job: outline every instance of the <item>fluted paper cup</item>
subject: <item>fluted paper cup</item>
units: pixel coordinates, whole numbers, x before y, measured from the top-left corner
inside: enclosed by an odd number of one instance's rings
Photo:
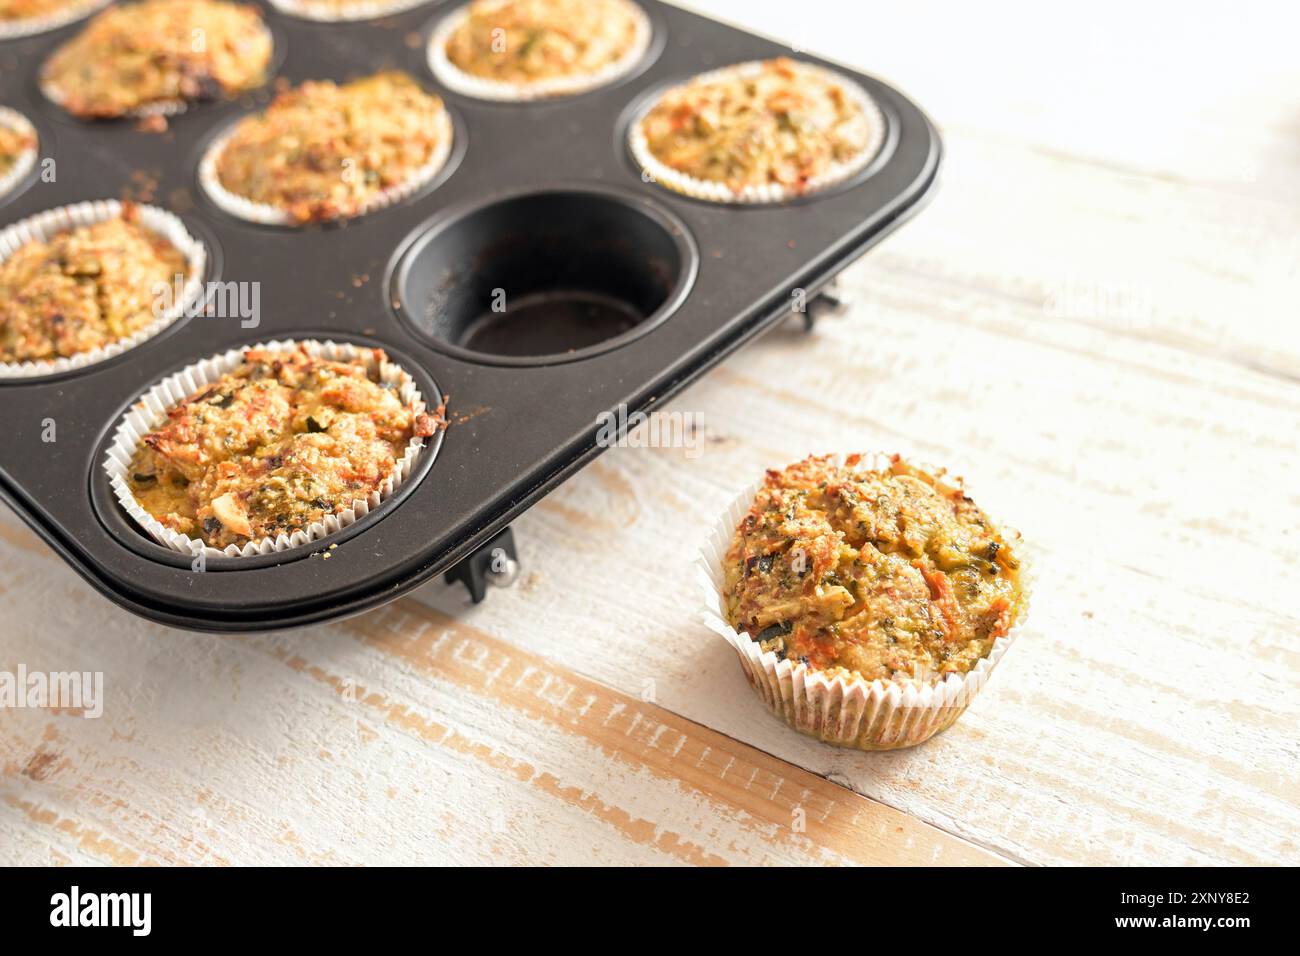
[[[731,645],[751,686],[769,710],[793,729],[829,744],[863,750],[890,750],[918,745],[953,724],[988,681],[993,670],[1012,644],[1022,624],[1017,620],[1006,635],[995,640],[989,654],[965,674],[951,674],[940,681],[925,683],[879,679],[870,681],[840,675],[829,677],[805,664],[779,658],[773,651],[764,652],[748,632],[738,632],[727,622],[724,603],[725,558],[737,529],[764,483],[760,480],[736,498],[702,547],[697,562],[697,573],[703,596],[702,622]],[[1021,585],[1026,607],[1030,596],[1030,567],[1017,533],[998,528],[1003,537],[1017,542],[1016,558],[1021,562]],[[882,470],[889,465],[889,456],[873,455],[862,458],[862,470]]]
[[[207,258],[205,246],[189,233],[180,219],[170,212],[154,206],[136,204],[138,225],[164,237],[184,255],[187,265],[187,274],[180,298],[146,326],[132,335],[95,349],[55,359],[0,363],[0,379],[43,376],[85,367],[112,357],[138,345],[158,334],[182,317],[202,296]],[[109,220],[122,215],[123,204],[115,199],[83,202],[57,208],[29,217],[0,231],[0,264],[32,240],[47,241],[58,234],[73,228]]]
[[[219,549],[166,527],[144,509],[129,488],[128,469],[141,440],[164,421],[168,411],[239,365],[249,348],[291,353],[301,346],[311,355],[334,361],[362,360],[386,384],[392,386],[403,403],[417,415],[426,411],[426,403],[413,377],[398,364],[376,354],[381,350],[325,340],[279,340],[233,349],[195,363],[159,382],[144,394],[119,421],[102,464],[115,496],[126,513],[159,544],[181,554],[217,557],[249,557],[287,550],[325,538],[357,522],[394,494],[412,475],[417,457],[425,450],[425,438],[413,435],[389,476],[373,491],[302,530]]]
[[[316,0],[270,0],[271,5],[281,12],[297,18],[321,22],[348,22],[372,19],[400,13],[431,2],[431,0],[357,0],[353,2],[333,4]]]

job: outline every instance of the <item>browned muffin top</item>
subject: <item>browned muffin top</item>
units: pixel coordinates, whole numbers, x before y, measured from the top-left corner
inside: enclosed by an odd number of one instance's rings
[[[413,436],[432,436],[443,422],[405,402],[374,372],[387,358],[376,349],[369,364],[361,358],[336,362],[298,350],[248,349],[239,365],[169,410],[165,421],[141,440],[129,468],[129,487],[143,508],[165,526],[218,549],[284,534],[289,535],[365,499],[389,477]]]
[[[159,105],[226,97],[264,84],[271,57],[272,40],[258,7],[215,0],[142,0],[136,3],[115,5],[94,17],[79,34],[57,49],[42,68],[42,83],[47,92],[70,113],[83,118],[117,118]]]
[[[841,466],[831,456],[811,457],[779,471],[769,471],[726,556],[724,598],[729,624],[758,641],[764,650],[831,674],[923,682],[970,670],[1021,617],[1025,607],[1016,540],[1003,535],[956,483],[915,467],[895,455],[887,468],[873,471],[861,465],[861,456],[849,456]]]
[[[0,361],[13,362],[51,360],[100,348],[136,333],[156,320],[159,306],[158,287],[174,288],[177,276],[185,277],[189,269],[183,254],[169,240],[139,224],[136,208],[127,204],[119,217],[66,230],[45,241],[33,240],[22,246],[0,265]]]
[[[216,161],[218,182],[232,194],[285,211],[297,222],[333,219],[357,214],[377,195],[410,179],[446,148],[452,130],[441,99],[427,92],[406,73],[389,71],[339,85],[328,81],[311,81],[280,94],[263,113],[240,120]]]

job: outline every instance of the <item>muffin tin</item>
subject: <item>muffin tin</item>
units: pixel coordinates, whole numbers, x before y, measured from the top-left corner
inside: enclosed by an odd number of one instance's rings
[[[824,192],[782,205],[743,207],[693,200],[645,181],[627,150],[627,124],[650,96],[694,74],[731,63],[790,54],[776,43],[665,4],[642,0],[655,36],[639,67],[610,85],[572,97],[527,103],[482,102],[439,87],[426,66],[426,39],[459,2],[430,3],[375,21],[317,24],[262,5],[278,45],[278,76],[293,83],[314,78],[343,79],[385,68],[402,68],[446,99],[457,139],[444,171],[424,189],[385,209],[334,226],[294,229],[252,224],[223,213],[198,188],[196,168],[206,146],[236,118],[265,105],[270,89],[240,101],[197,105],[175,118],[162,135],[140,132],[133,122],[83,124],[42,98],[35,81],[41,62],[84,23],[0,44],[0,102],[27,115],[41,135],[40,155],[55,160],[55,181],[40,180],[41,164],[0,202],[0,226],[80,200],[130,196],[171,209],[208,249],[206,280],[260,282],[260,324],[246,329],[237,318],[186,317],[140,345],[101,363],[55,376],[0,381],[8,435],[0,447],[0,495],[95,588],[128,610],[171,625],[208,630],[266,630],[352,614],[387,601],[442,572],[481,583],[485,548],[507,540],[508,522],[598,454],[599,414],[620,406],[649,412],[749,340],[787,316],[795,299],[812,300],[836,273],[913,213],[935,182],[942,151],[937,133],[920,110],[896,90],[868,76],[841,71],[864,86],[883,111],[889,128],[880,154],[865,170]],[[380,346],[416,378],[425,396],[446,395],[450,426],[423,463],[426,472],[353,526],[323,541],[260,557],[208,559],[202,570],[148,538],[118,506],[101,465],[113,431],[127,409],[156,382],[194,362],[241,345],[294,337]],[[526,334],[506,331],[485,306],[499,288],[512,300],[512,317],[534,320]]]

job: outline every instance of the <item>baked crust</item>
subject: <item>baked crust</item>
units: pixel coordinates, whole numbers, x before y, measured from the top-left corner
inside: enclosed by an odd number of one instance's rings
[[[42,68],[42,84],[65,110],[81,118],[117,118],[159,106],[226,97],[263,85],[271,58],[272,40],[258,7],[215,0],[142,0],[136,3],[115,5],[96,15],[77,36],[61,45]]]
[[[873,141],[872,123],[860,104],[828,73],[783,57],[761,62],[755,72],[724,71],[695,79],[668,90],[640,121],[640,130],[653,157],[666,166],[698,180],[722,183],[737,192],[749,187],[775,185],[798,193],[806,189],[809,182],[832,171],[835,166],[860,158]]]
[[[35,134],[29,130],[19,130],[0,124],[0,176],[9,171],[23,154],[35,148],[37,142]]]
[[[24,244],[0,265],[0,362],[40,361],[70,356],[100,348],[134,334],[155,321],[159,287],[174,288],[177,276],[185,277],[189,268],[184,256],[169,240],[138,224],[138,209],[127,203],[119,217],[66,230],[45,241],[34,240]]]
[[[1022,616],[1025,604],[1016,539],[1003,535],[956,483],[913,466],[894,455],[888,470],[867,471],[856,454],[839,463],[832,456],[810,457],[781,471],[771,470],[737,531],[726,557],[724,600],[729,625],[759,642],[761,648],[833,675],[922,682],[969,671]]]
[[[363,360],[336,361],[315,357],[300,347],[293,351],[248,349],[239,365],[168,411],[166,421],[142,438],[131,461],[128,485],[139,504],[161,524],[218,549],[294,532],[344,509],[373,492],[390,476],[412,437],[433,435],[443,422],[402,402],[395,392],[371,376]],[[386,359],[381,351],[373,350],[376,368]]]
[[[73,10],[89,6],[94,0],[0,0],[0,22],[8,22],[51,17]]]
[[[278,95],[265,112],[239,121],[215,162],[219,185],[238,196],[283,210],[299,223],[356,216],[376,195],[408,181],[432,160],[450,128],[441,98],[427,92],[407,74],[391,70],[339,85],[328,81],[310,81]]]
[[[477,0],[469,5],[468,15],[446,41],[447,60],[465,73],[489,80],[525,84],[542,80],[594,74],[620,61],[634,48],[642,28],[642,13],[628,0]]]

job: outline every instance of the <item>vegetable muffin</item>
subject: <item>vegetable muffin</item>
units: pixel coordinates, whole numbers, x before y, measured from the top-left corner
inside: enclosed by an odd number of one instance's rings
[[[44,19],[71,14],[97,5],[98,0],[0,0],[0,24],[25,20]]]
[[[346,508],[376,490],[392,473],[412,438],[433,436],[442,421],[403,403],[396,393],[369,374],[365,360],[335,361],[311,355],[301,347],[294,351],[247,349],[240,364],[168,411],[165,423],[143,437],[129,467],[129,488],[143,508],[163,525],[219,549],[295,532]],[[381,350],[372,351],[376,367],[386,360]]]
[[[770,470],[746,517],[740,523],[725,560],[724,606],[729,624],[781,659],[791,659],[827,676],[922,683],[969,671],[1022,616],[1026,606],[1015,542],[1003,536],[958,485],[893,456],[887,469],[875,471],[860,468],[857,454],[839,464],[831,456],[810,457],[781,471]]]
[[[834,74],[784,57],[709,73],[667,91],[639,122],[639,131],[651,156],[669,168],[697,180],[720,183],[736,191],[774,185],[798,194],[807,191],[814,180],[834,172],[838,166],[865,159],[878,139],[878,121]]]
[[[69,112],[81,118],[115,118],[187,102],[228,97],[264,84],[272,52],[272,40],[257,6],[205,0],[146,0],[112,7],[97,15],[80,33],[56,50],[42,68],[42,85],[48,95]]]
[[[272,4],[281,10],[292,15],[309,19],[327,21],[347,21],[372,18],[402,12],[428,2],[428,0],[271,0]]]
[[[636,49],[644,29],[644,14],[629,0],[476,0],[468,6],[468,15],[451,34],[446,43],[447,59],[456,67],[469,75],[501,82],[527,84],[546,80],[595,74],[620,62]]]
[[[308,82],[278,95],[265,112],[240,121],[214,160],[218,185],[239,197],[284,211],[297,223],[355,216],[386,192],[421,175],[449,145],[452,128],[441,99],[424,91],[412,77],[397,71],[377,74],[340,85],[327,81]]]
[[[37,141],[34,131],[26,124],[21,128],[14,128],[0,123],[0,180],[17,164],[21,157],[36,147]]]
[[[0,265],[0,361],[15,362],[49,360],[97,349],[132,335],[155,321],[156,289],[164,285],[171,289],[177,275],[186,275],[188,268],[184,255],[166,239],[139,224],[137,208],[127,204],[119,217],[66,230],[45,241],[33,240],[20,247]]]

